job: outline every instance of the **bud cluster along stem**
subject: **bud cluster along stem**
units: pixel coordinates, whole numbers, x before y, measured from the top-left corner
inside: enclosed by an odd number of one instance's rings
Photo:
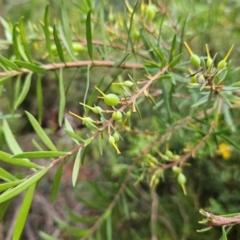
[[[148,89],[151,84],[160,76],[167,71],[167,67],[165,67],[154,76],[150,77],[148,81],[145,81],[145,85],[139,89],[133,89],[135,84],[131,81],[127,80],[123,82],[115,83],[112,85],[119,85],[125,88],[128,88],[133,93],[130,97],[126,97],[122,98],[118,95],[113,93],[105,93],[97,87],[95,85],[95,89],[100,93],[104,103],[107,108],[112,108],[113,110],[108,109],[104,109],[99,106],[90,106],[84,103],[79,103],[83,106],[89,109],[94,113],[100,116],[100,120],[95,120],[90,117],[86,116],[82,117],[72,112],[69,113],[82,121],[85,126],[94,132],[91,139],[95,138],[101,133],[106,130],[109,136],[107,141],[116,149],[117,154],[121,154],[118,148],[118,142],[121,137],[117,130],[120,126],[124,130],[128,119],[130,118],[133,111],[133,104],[136,100],[146,89]],[[111,119],[107,119],[106,114],[112,113]],[[114,133],[111,135],[111,129],[114,129]],[[129,108],[125,114],[124,110]],[[116,108],[117,106],[121,106],[117,109]],[[103,125],[100,127],[96,125]]]

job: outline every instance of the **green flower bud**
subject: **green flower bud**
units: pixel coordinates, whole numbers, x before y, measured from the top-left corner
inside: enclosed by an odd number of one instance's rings
[[[114,113],[113,111],[112,118],[116,121],[123,119],[122,118],[122,113],[119,111],[115,111]]]
[[[156,14],[157,10],[157,9],[156,5],[152,4],[149,4],[146,8],[145,12],[147,19],[151,21],[152,20],[153,20]]]
[[[165,155],[171,159],[172,157],[173,159],[173,154],[170,150],[166,150]]]
[[[114,94],[105,94],[99,89],[95,86],[96,89],[102,94],[103,98],[104,101],[106,105],[111,106],[115,106],[120,103],[118,102],[120,101],[118,96]]]
[[[200,67],[201,60],[200,57],[195,54],[192,54],[190,58],[190,60],[191,64],[192,64],[197,67]]]
[[[113,136],[115,140],[116,143],[119,142],[120,138],[119,134],[116,132],[114,132]]]
[[[178,177],[177,178],[178,183],[181,185],[182,185],[186,184],[187,180],[185,175],[183,173],[179,173]]]
[[[226,64],[226,62],[224,58],[223,60],[221,60],[218,64],[217,68],[220,70],[225,68]]]
[[[181,173],[181,168],[177,167],[179,166],[174,165],[172,168],[172,171],[177,174]]]

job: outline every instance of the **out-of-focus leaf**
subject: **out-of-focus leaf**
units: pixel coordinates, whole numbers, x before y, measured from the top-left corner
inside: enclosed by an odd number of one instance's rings
[[[12,61],[11,61],[4,57],[0,55],[0,61],[3,66],[8,69],[13,70],[20,72],[21,72],[21,69],[17,66],[19,65],[17,65]]]
[[[4,85],[5,84],[10,80],[12,79],[12,78],[11,74],[10,76],[5,76],[7,77],[0,78],[0,86]]]
[[[4,169],[0,167],[0,179],[7,181],[13,181],[18,180],[16,177]]]
[[[42,122],[43,112],[43,98],[42,85],[42,81],[41,76],[42,75],[38,74],[36,88],[37,99],[38,111],[38,122],[40,123]]]
[[[169,61],[169,63],[172,62],[173,57],[174,57],[176,49],[176,40],[177,34],[175,34],[172,40],[171,50],[170,51],[168,63]]]
[[[61,8],[62,22],[64,37],[66,40],[65,44],[66,44],[69,51],[71,58],[72,56],[75,61],[75,58],[73,53],[72,38],[72,33],[69,22],[68,15],[66,8],[65,1],[63,0],[61,2]]]
[[[64,55],[62,47],[62,45],[59,39],[57,29],[55,25],[53,28],[53,31],[54,41],[57,49],[58,55],[61,61],[65,63]]]
[[[6,191],[0,195],[0,203],[2,203],[16,196],[40,180],[48,171],[51,167],[52,166],[49,166],[41,170],[30,177],[26,179],[21,183],[17,186]]]
[[[65,96],[64,83],[63,78],[62,69],[61,67],[59,74],[56,73],[57,79],[58,79],[59,89],[60,98],[59,105],[59,109],[58,120],[59,126],[62,126],[63,118],[64,118],[65,106],[66,100]]]
[[[22,153],[22,149],[21,148],[15,139],[11,130],[6,119],[4,119],[3,122],[3,131],[5,139],[9,148],[12,152],[14,154]]]
[[[40,236],[42,240],[61,240],[58,238],[56,238],[49,235],[44,232],[40,231],[39,232],[39,236]]]
[[[34,158],[50,158],[57,157],[70,154],[69,152],[53,151],[37,151],[33,152],[26,152],[14,155],[14,156],[11,157],[14,158],[31,158],[29,159]]]
[[[169,64],[169,66],[170,68],[175,66],[180,60],[182,56],[182,53],[180,54],[173,59]]]
[[[35,131],[39,137],[45,145],[47,147],[51,150],[53,151],[57,151],[57,149],[45,132],[43,130],[37,121],[29,112],[25,111],[27,115],[29,120]]]
[[[33,63],[21,61],[22,60],[15,60],[14,62],[19,66],[21,67],[29,70],[36,73],[43,73],[45,70],[41,67]]]
[[[55,201],[59,188],[61,181],[63,166],[63,161],[59,166],[55,175],[54,178],[51,190],[50,197],[52,204]]]
[[[14,109],[16,110],[17,108],[24,100],[29,91],[31,82],[32,73],[29,73],[26,77],[23,87],[19,96],[16,102],[15,103]]]
[[[35,168],[39,169],[43,168],[41,166],[31,162],[25,159],[17,158],[12,158],[12,155],[9,154],[2,151],[0,151],[0,161],[6,162],[6,163],[18,166],[20,166],[28,168]]]
[[[5,201],[5,202],[1,204],[0,211],[0,222],[1,222],[4,216],[6,211],[8,208],[8,207],[13,199],[9,199],[11,200]]]
[[[80,141],[81,142],[84,142],[84,140],[77,134],[76,133],[69,130],[66,130],[66,132],[78,145]]]
[[[72,177],[72,183],[74,187],[76,184],[77,178],[79,173],[81,162],[81,154],[82,148],[80,148],[77,153],[74,164],[73,168]]]
[[[13,45],[14,53],[16,57],[16,59],[20,59],[21,57],[19,49],[18,33],[17,32],[18,24],[15,24],[13,28],[13,34],[12,32],[13,38]]]
[[[49,55],[52,60],[53,58],[53,56],[51,46],[50,34],[49,29],[49,4],[48,4],[45,9],[44,22],[44,29],[45,37],[46,47]]]
[[[93,52],[92,39],[92,35],[91,20],[91,14],[92,10],[89,10],[88,15],[87,13],[86,26],[86,34],[87,46],[89,55],[92,61],[93,57]]]
[[[24,181],[22,180],[16,180],[14,181],[13,181],[5,183],[0,184],[0,192],[2,192],[15,186],[21,183],[22,182]]]
[[[13,237],[12,239],[16,240],[20,239],[22,233],[30,208],[34,194],[36,186],[36,182],[30,186],[27,191],[23,200],[23,202],[20,208],[16,221],[13,233]]]
[[[27,36],[25,32],[24,25],[24,18],[22,17],[19,21],[19,26],[20,34],[22,42],[24,49],[25,52],[27,57],[30,62],[34,62],[33,61],[30,51],[29,46],[29,44],[26,37]]]

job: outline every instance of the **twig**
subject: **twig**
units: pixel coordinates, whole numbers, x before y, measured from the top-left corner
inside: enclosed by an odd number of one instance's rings
[[[206,217],[206,219],[204,219],[201,221],[199,221],[199,223],[208,225],[209,226],[226,226],[238,224],[240,223],[240,214],[238,214],[232,217],[226,217],[215,215],[211,213],[207,212],[202,209],[201,208],[200,212],[202,215]]]
[[[112,61],[108,61],[96,60],[92,61],[90,60],[87,60],[83,61],[78,61],[63,63],[58,63],[50,64],[40,65],[40,67],[47,71],[49,71],[59,69],[68,68],[85,67],[89,66],[94,67],[113,67],[127,69],[143,69],[143,65],[142,64],[134,63],[123,63],[118,66],[119,65],[115,66],[116,62]],[[0,72],[0,78],[10,76],[17,76],[29,73],[33,72],[32,71],[27,69],[22,69],[22,71],[8,71]]]

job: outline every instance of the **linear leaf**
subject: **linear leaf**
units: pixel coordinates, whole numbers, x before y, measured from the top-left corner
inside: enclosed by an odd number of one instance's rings
[[[41,166],[31,162],[25,159],[17,158],[12,158],[12,155],[9,154],[2,151],[0,151],[0,161],[6,162],[6,163],[18,166],[20,166],[28,168],[35,168],[39,169],[43,168]]]
[[[89,55],[92,61],[93,57],[93,53],[92,38],[91,20],[91,12],[93,11],[89,10],[87,15],[86,24],[86,34],[87,46]]]
[[[5,68],[21,72],[21,70],[14,62],[9,60],[1,55],[0,56],[0,61],[1,63]]]
[[[14,62],[19,66],[21,67],[29,70],[36,73],[43,73],[45,70],[41,67],[33,63],[21,61],[22,60],[15,60]]]
[[[6,211],[12,200],[11,198],[10,200],[6,201],[5,202],[1,204],[0,211],[0,221],[1,223],[4,216]]]
[[[0,168],[0,179],[7,181],[11,181],[18,180],[16,177],[4,169],[2,168]]]
[[[65,132],[66,130],[66,132],[73,140],[74,141],[78,144],[80,143],[78,142],[84,142],[84,140],[77,134],[76,133],[66,129]]]
[[[53,151],[57,151],[57,149],[53,143],[44,131],[37,121],[33,116],[33,115],[26,111],[25,111],[27,115],[29,120],[35,131],[39,137],[45,145],[47,147],[51,150]]]
[[[42,85],[42,81],[41,76],[39,73],[38,75],[36,87],[37,98],[38,112],[38,122],[42,123],[40,122],[42,122],[43,112],[43,98]]]
[[[55,42],[59,57],[61,61],[65,63],[64,55],[62,47],[62,45],[59,39],[58,34],[56,27],[55,25],[53,28],[54,43]]]
[[[26,220],[29,212],[32,201],[34,194],[36,186],[36,183],[35,183],[29,187],[27,191],[23,200],[23,202],[19,211],[16,221],[16,223],[14,228],[13,237],[12,239],[15,240],[19,240],[21,236]]]
[[[59,109],[58,120],[59,126],[62,126],[63,118],[64,118],[65,106],[66,100],[64,86],[62,70],[62,69],[61,67],[59,74],[57,74],[57,76],[59,87],[60,100],[59,103]]]
[[[18,98],[16,102],[15,103],[14,109],[16,110],[17,108],[24,100],[29,91],[31,82],[32,73],[31,73],[27,75],[22,89],[21,93]]]
[[[45,35],[46,47],[49,55],[51,59],[53,59],[53,55],[51,45],[50,35],[49,28],[49,4],[48,4],[45,9],[44,20],[44,31]]]
[[[66,38],[66,34],[65,34],[62,26],[60,24],[59,26],[59,32],[60,38],[62,42],[68,53],[73,60],[76,60],[73,50],[72,45],[69,45],[67,40]]]
[[[3,131],[5,139],[9,148],[12,152],[14,154],[22,153],[22,149],[21,148],[15,139],[11,130],[6,119],[4,119],[3,122]]]
[[[10,80],[12,79],[12,76],[10,75],[2,78],[0,78],[0,86],[4,85],[5,84]]]
[[[172,60],[175,53],[176,47],[176,39],[177,35],[175,34],[172,40],[172,43],[170,53],[168,62],[170,63]]]
[[[39,236],[40,236],[42,240],[61,240],[58,238],[53,237],[42,231],[39,231]]]
[[[13,40],[13,45],[14,53],[16,57],[16,59],[20,59],[21,57],[19,49],[19,43],[17,30],[18,26],[18,24],[15,24],[13,28],[13,34],[12,32]]]
[[[63,168],[63,161],[58,168],[56,174],[55,174],[51,190],[50,198],[52,203],[55,201],[59,188],[61,181],[62,174]]]
[[[29,48],[29,43],[27,41],[26,35],[24,27],[24,18],[22,17],[19,22],[19,24],[20,34],[22,42],[24,49],[25,52],[27,57],[30,62],[34,62],[33,61]]]
[[[14,158],[50,158],[57,157],[65,155],[68,155],[69,153],[69,152],[53,151],[36,151],[34,152],[26,152],[14,155],[14,156],[11,157]]]
[[[17,181],[13,181],[5,183],[0,184],[0,192],[2,192],[19,184],[24,181],[22,180],[15,180]]]
[[[72,177],[72,182],[73,186],[75,186],[79,172],[81,163],[81,152],[82,148],[80,148],[77,153],[74,164],[73,168]]]
[[[52,166],[48,166],[48,167],[36,173],[30,177],[25,179],[24,182],[21,183],[17,186],[13,188],[6,191],[0,195],[0,203],[2,203],[16,196],[25,190],[38,181],[46,174],[51,167]]]
[[[71,53],[71,57],[74,56],[73,51],[74,53],[72,43],[72,34],[69,22],[68,15],[66,9],[65,1],[63,0],[61,2],[61,9],[62,21],[63,31],[65,35],[66,42],[70,53]],[[76,57],[72,58],[75,59],[75,58]]]

